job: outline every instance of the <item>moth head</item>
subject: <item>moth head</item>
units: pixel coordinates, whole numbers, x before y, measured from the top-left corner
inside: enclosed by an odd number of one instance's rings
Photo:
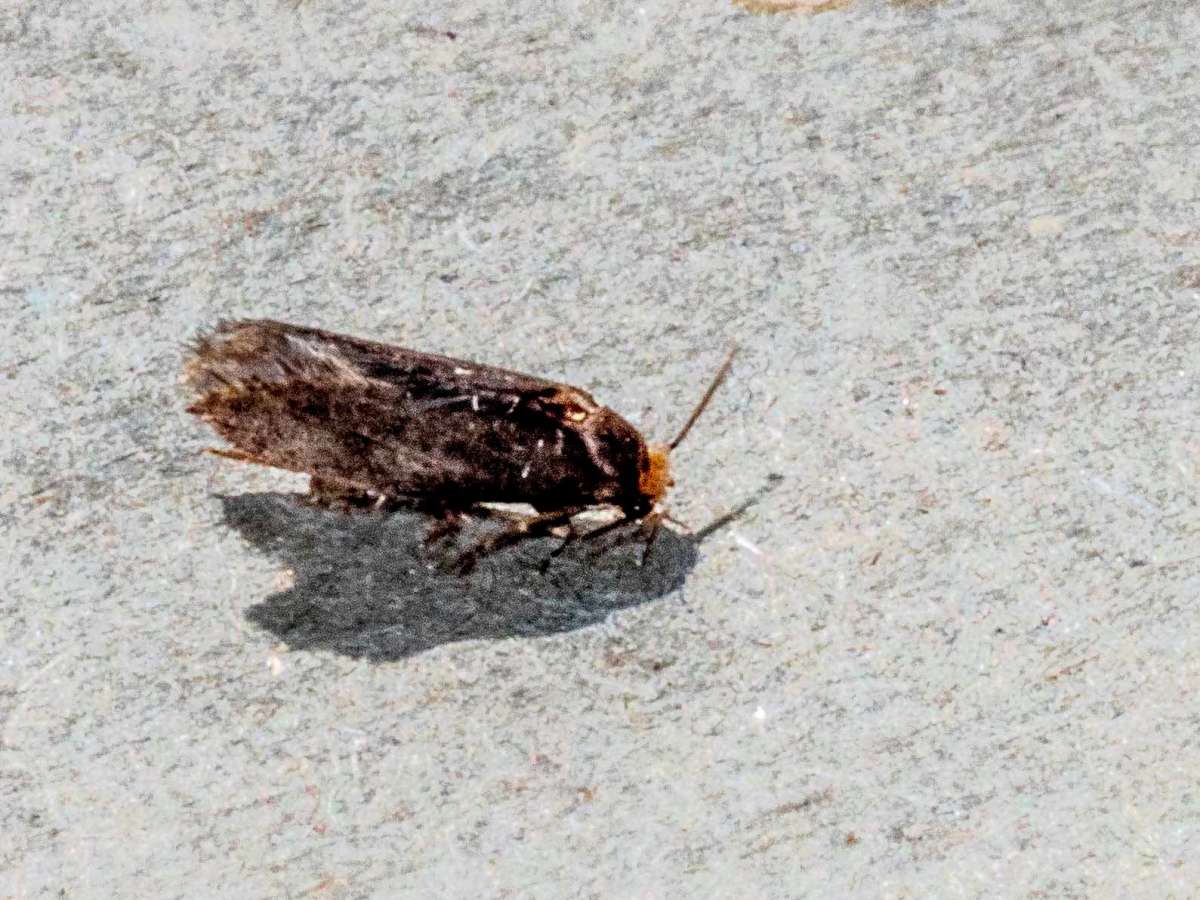
[[[729,373],[737,348],[734,346],[709,385],[705,393],[674,440],[665,445],[655,445],[647,448],[647,453],[640,472],[639,483],[639,491],[644,501],[652,508],[665,494],[674,483],[670,474],[669,455],[684,439],[711,400],[717,389]]]
[[[649,446],[639,474],[639,493],[652,506],[660,500],[674,483],[670,474],[669,459],[670,447],[662,446]]]

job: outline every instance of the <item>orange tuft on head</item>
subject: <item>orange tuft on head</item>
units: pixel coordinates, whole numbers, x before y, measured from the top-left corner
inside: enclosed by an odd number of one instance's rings
[[[647,448],[648,454],[646,467],[640,472],[639,483],[639,492],[645,497],[653,502],[659,501],[674,483],[670,475],[669,460],[669,448],[662,446],[652,446]]]

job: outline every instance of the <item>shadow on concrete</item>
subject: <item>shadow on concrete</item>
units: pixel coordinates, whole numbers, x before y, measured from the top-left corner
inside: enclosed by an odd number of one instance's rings
[[[574,545],[543,575],[538,565],[558,542],[552,539],[533,540],[484,558],[468,577],[446,571],[457,551],[422,546],[429,517],[409,512],[347,514],[308,506],[296,494],[262,493],[220,497],[225,521],[251,544],[294,570],[294,587],[271,596],[247,611],[246,617],[295,649],[319,649],[379,661],[397,660],[446,643],[469,640],[551,635],[597,624],[614,611],[647,603],[678,588],[696,563],[699,540],[662,528],[645,565],[641,567],[642,543],[626,540],[602,548]],[[483,533],[481,525],[465,529],[456,546],[467,547]]]

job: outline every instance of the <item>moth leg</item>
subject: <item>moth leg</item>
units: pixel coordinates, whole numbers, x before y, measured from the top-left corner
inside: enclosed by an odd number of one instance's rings
[[[258,464],[263,465],[270,465],[266,461],[254,455],[247,452],[235,449],[206,448],[203,452],[216,456],[233,460]]]
[[[361,487],[345,482],[313,475],[310,479],[309,491],[304,500],[308,505],[346,512],[375,508],[386,504],[386,498],[376,496]]]
[[[649,559],[651,550],[662,526],[664,515],[660,514],[652,514],[643,521],[641,530],[645,537],[645,541],[641,561],[641,566],[644,567]]]
[[[623,517],[585,533],[579,533],[572,528],[571,532],[543,561],[540,566],[540,570],[544,573],[548,570],[553,560],[562,554],[573,544],[580,541],[589,541],[614,531],[633,520],[627,517]]]
[[[435,519],[423,539],[426,548],[445,539],[454,539],[462,529],[464,523],[471,519],[485,520],[499,518],[509,522],[520,522],[525,520],[528,516],[480,505],[474,505],[467,508],[452,507],[430,501],[418,507]]]
[[[510,527],[483,540],[460,556],[457,566],[459,574],[464,575],[472,571],[480,558],[525,540],[543,536],[550,533],[553,529],[569,523],[572,517],[582,511],[583,507],[573,507],[561,510],[546,512],[519,520]]]
[[[442,509],[439,517],[428,530],[423,540],[425,546],[429,547],[444,539],[453,539],[461,530],[466,514],[460,510]]]

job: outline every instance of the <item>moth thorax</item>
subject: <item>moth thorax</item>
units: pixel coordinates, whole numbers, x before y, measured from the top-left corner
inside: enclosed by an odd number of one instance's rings
[[[640,473],[639,482],[639,491],[642,496],[653,502],[657,502],[666,492],[673,483],[670,475],[669,460],[669,449],[664,446],[652,446],[647,448],[647,463]]]

